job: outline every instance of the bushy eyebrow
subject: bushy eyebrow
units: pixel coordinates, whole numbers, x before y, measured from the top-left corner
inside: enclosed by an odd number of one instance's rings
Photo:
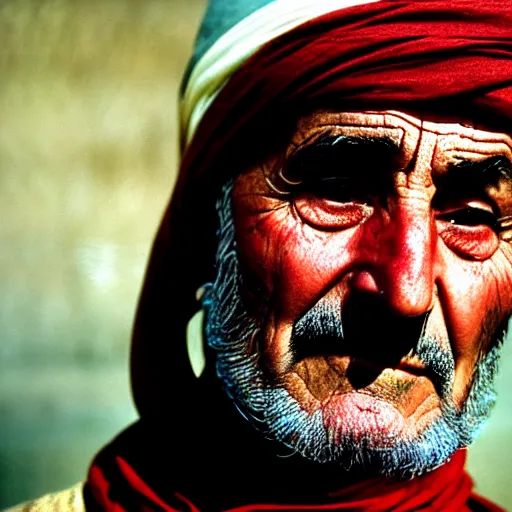
[[[340,147],[358,145],[373,145],[384,148],[398,150],[399,148],[397,141],[387,136],[346,135],[342,134],[337,135],[331,132],[323,134],[310,145],[318,147],[332,146],[333,147]]]
[[[288,165],[295,175],[303,175],[314,168],[316,172],[322,173],[322,163],[347,163],[353,165],[348,167],[340,165],[339,170],[340,174],[344,174],[348,171],[359,173],[362,167],[367,171],[382,174],[382,166],[391,167],[400,149],[399,143],[390,137],[358,136],[338,135],[328,132],[311,142],[307,142],[297,148],[290,158]],[[331,172],[337,168],[330,167],[324,170]]]
[[[382,153],[396,153],[400,148],[398,142],[390,137],[386,136],[370,136],[360,135],[356,136],[339,134],[339,135],[329,133],[323,135],[314,141],[309,147],[317,149],[323,149],[328,147],[342,151],[354,148],[359,148],[364,149],[369,148]]]
[[[502,155],[496,155],[480,160],[475,160],[465,159],[450,165],[448,174],[450,182],[455,181],[473,187],[478,186],[484,188],[490,186],[497,185],[503,178],[512,184],[512,163],[510,159]]]

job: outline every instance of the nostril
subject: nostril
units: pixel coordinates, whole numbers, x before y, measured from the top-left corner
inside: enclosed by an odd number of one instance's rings
[[[368,271],[364,270],[354,271],[351,281],[352,287],[356,291],[372,293],[379,293],[379,287],[373,275]]]

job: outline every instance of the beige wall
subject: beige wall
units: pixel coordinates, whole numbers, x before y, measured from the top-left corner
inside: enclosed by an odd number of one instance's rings
[[[135,417],[129,393],[128,356],[131,325],[151,240],[169,196],[175,173],[177,155],[176,110],[179,80],[187,61],[204,2],[197,0],[1,0],[0,5],[0,345],[0,507],[68,485],[84,477],[90,458],[98,448]]]
[[[131,323],[150,243],[173,182],[176,165],[176,104],[178,81],[189,55],[192,37],[204,3],[200,0],[1,0],[0,11],[0,265],[0,507],[66,486],[84,477],[91,455],[135,415],[130,401],[127,362]],[[512,487],[508,483],[512,466],[512,402],[507,392],[512,384],[512,371],[503,372],[500,384],[503,391],[497,415],[471,454],[471,463],[482,491],[512,508]],[[512,370],[512,350],[508,345],[506,367]]]

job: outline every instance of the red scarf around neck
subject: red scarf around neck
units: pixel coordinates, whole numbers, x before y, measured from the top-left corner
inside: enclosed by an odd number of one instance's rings
[[[362,482],[326,495],[322,503],[306,504],[294,503],[290,500],[279,503],[241,503],[238,507],[222,509],[225,512],[295,511],[326,511],[381,512],[391,511],[400,512],[425,511],[434,512],[459,512],[480,511],[505,512],[501,508],[472,493],[472,481],[464,469],[466,450],[459,450],[450,461],[434,471],[407,481],[396,481],[377,478]],[[85,500],[88,511],[121,512],[202,512],[221,509],[210,507],[201,510],[194,503],[194,496],[186,496],[177,489],[173,489],[173,483],[169,481],[169,495],[171,499],[167,502],[157,495],[124,458],[118,455],[107,459],[109,468],[102,467],[98,457],[91,467],[85,490]],[[197,482],[196,496],[203,502],[208,501],[202,489],[201,482]],[[112,451],[115,442],[104,450]]]

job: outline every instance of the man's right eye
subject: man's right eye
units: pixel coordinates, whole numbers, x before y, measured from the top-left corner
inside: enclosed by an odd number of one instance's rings
[[[317,229],[334,231],[352,228],[359,224],[371,216],[373,209],[370,205],[364,202],[355,201],[350,199],[350,194],[346,194],[345,191],[334,189],[330,191],[311,191],[297,194],[292,201],[295,210],[300,218],[307,224]]]
[[[365,202],[361,192],[361,187],[353,178],[344,176],[334,176],[332,177],[324,177],[317,179],[305,181],[303,185],[303,191],[316,196],[318,198],[341,203],[354,202]]]

